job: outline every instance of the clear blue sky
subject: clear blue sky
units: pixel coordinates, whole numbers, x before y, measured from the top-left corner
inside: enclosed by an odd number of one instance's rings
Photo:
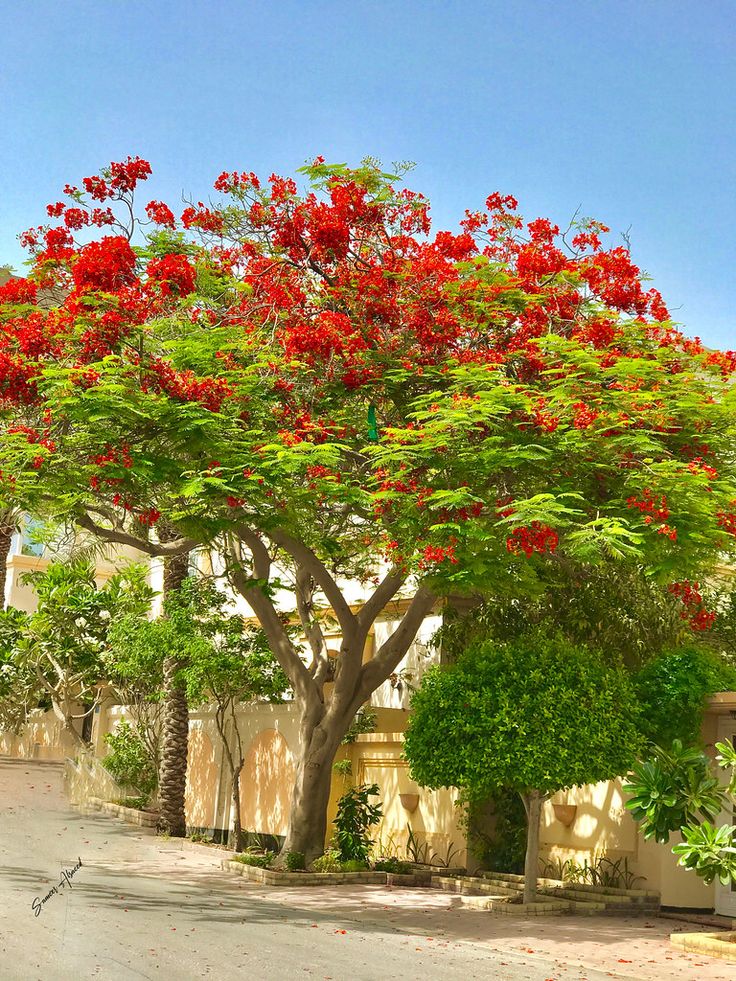
[[[736,139],[736,8],[731,0],[505,0],[370,0],[117,0],[3,0],[0,7],[0,259],[19,267],[23,257],[15,235],[44,218],[43,205],[58,198],[62,186],[130,153],[147,157],[155,168],[149,196],[176,202],[182,193],[205,199],[214,178],[223,168],[288,173],[319,152],[332,161],[357,162],[366,155],[418,163],[409,183],[432,198],[435,227],[453,227],[466,207],[477,207],[496,189],[518,196],[524,215],[566,221],[578,206],[620,233],[630,228],[633,256],[650,275],[687,331],[716,346],[736,347]]]

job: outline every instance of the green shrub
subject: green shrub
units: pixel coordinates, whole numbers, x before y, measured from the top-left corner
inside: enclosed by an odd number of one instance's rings
[[[375,861],[373,867],[375,871],[381,871],[394,874],[411,874],[412,870],[411,865],[405,862],[401,862],[397,857],[389,857],[379,859]]]
[[[114,731],[105,736],[105,741],[110,750],[107,756],[102,760],[102,764],[122,787],[131,788],[137,791],[139,796],[144,797],[147,803],[157,786],[157,773],[143,742],[129,723],[123,719]]]
[[[351,788],[339,799],[334,823],[336,828],[335,841],[342,861],[356,860],[367,863],[373,842],[368,832],[371,827],[379,822],[382,812],[380,804],[371,804],[367,798],[378,795],[380,789],[374,784]]]
[[[686,745],[698,745],[701,741],[701,729],[707,697],[719,691],[734,690],[736,686],[736,669],[716,653],[695,647],[689,647],[659,656],[645,666],[635,677],[634,684],[642,708],[640,724],[645,736],[652,742],[661,746],[670,746],[676,738]]]
[[[366,871],[368,867],[367,863],[361,860],[352,859],[342,862],[342,871],[347,872],[359,872]]]
[[[321,856],[312,862],[312,871],[319,873],[324,873],[341,872],[343,867],[340,854],[337,850],[330,848]]]
[[[143,810],[149,802],[149,798],[146,794],[142,796],[134,797],[126,797],[121,802],[122,806],[138,810]]]
[[[271,867],[276,856],[275,852],[268,852],[264,854],[255,854],[246,852],[235,856],[233,860],[246,865],[267,869]]]
[[[295,851],[288,851],[285,856],[285,865],[288,872],[304,871],[306,867],[306,861],[305,856],[303,853]]]
[[[189,836],[190,841],[197,843],[214,844],[214,839],[203,832],[192,832]]]

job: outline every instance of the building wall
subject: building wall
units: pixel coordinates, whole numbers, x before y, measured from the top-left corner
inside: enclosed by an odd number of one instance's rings
[[[15,758],[62,761],[69,756],[73,757],[77,751],[77,745],[72,737],[65,731],[62,723],[51,710],[45,712],[39,709],[32,712],[30,719],[20,734],[0,731],[0,756]]]
[[[697,909],[717,909],[715,884],[707,885],[692,872],[679,866],[671,848],[682,839],[673,834],[669,843],[663,844],[644,840],[625,805],[625,798],[621,788],[623,780],[619,779],[570,789],[555,795],[543,808],[539,850],[543,860],[572,860],[582,865],[586,861],[592,865],[601,854],[612,860],[625,859],[633,874],[644,877],[646,887],[660,891],[663,906]],[[733,718],[736,713],[736,692],[724,692],[712,697],[705,715],[702,732],[705,751],[714,757],[720,719]],[[554,803],[572,804],[577,808],[572,824],[568,828],[555,816]]]

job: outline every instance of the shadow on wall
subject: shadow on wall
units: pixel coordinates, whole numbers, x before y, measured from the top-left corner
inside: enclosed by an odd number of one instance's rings
[[[216,802],[219,772],[215,750],[209,736],[200,728],[191,727],[189,735],[187,777],[185,797],[186,824],[191,827],[212,829],[217,827]]]
[[[637,827],[626,807],[621,778],[573,788],[557,793],[543,806],[540,834],[541,855],[553,858],[569,858],[581,862],[597,853],[635,858],[638,851]],[[571,823],[566,825],[555,812],[555,803],[574,806]]]
[[[282,836],[286,834],[288,823],[291,793],[296,769],[294,758],[283,735],[272,729],[261,730],[248,747],[241,777],[241,818],[243,828],[256,833]]]
[[[14,758],[37,759],[61,761],[68,757],[74,757],[79,751],[78,745],[64,730],[63,725],[52,710],[34,710],[30,715],[29,720],[18,735],[8,732],[0,732],[0,755]]]

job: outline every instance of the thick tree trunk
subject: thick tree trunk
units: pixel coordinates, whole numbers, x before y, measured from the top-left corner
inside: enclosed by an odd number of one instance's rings
[[[82,737],[75,726],[72,718],[69,717],[64,719],[64,730],[69,734],[77,748],[83,750],[89,750],[90,744],[86,741]]]
[[[176,837],[184,837],[186,833],[185,802],[189,724],[189,711],[185,687],[177,676],[182,666],[181,660],[175,655],[168,655],[164,661],[164,696],[161,763],[159,774],[159,803],[160,811],[159,830]],[[188,574],[188,553],[166,560],[164,570],[164,599],[173,591],[182,585]]]
[[[13,528],[7,525],[2,524],[0,527],[0,610],[5,608],[5,594],[7,582],[7,564],[10,551],[13,532]]]
[[[526,904],[534,902],[536,898],[539,854],[539,835],[541,811],[541,807],[544,797],[540,791],[532,790],[522,796],[527,816],[527,844],[525,862],[525,877],[523,901]]]
[[[352,719],[352,713],[347,718],[326,720],[323,715],[316,723],[305,718],[302,723],[301,751],[292,794],[289,825],[282,854],[292,851],[302,853],[308,864],[323,853],[327,829],[327,810],[331,788],[332,766],[340,742]]]

